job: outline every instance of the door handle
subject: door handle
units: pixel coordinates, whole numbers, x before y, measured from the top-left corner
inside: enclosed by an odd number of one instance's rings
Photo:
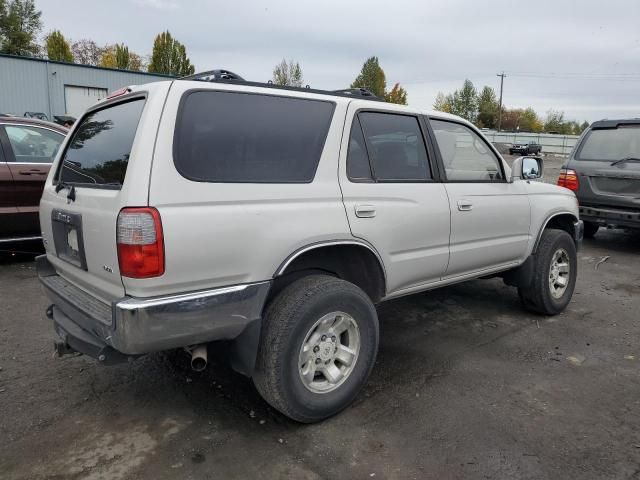
[[[473,203],[469,200],[463,199],[458,201],[457,206],[458,204],[458,210],[461,211],[471,211],[473,207]]]
[[[376,216],[376,211],[375,206],[371,205],[356,205],[355,208],[355,213],[357,217],[362,218],[372,218]]]
[[[19,170],[18,174],[19,173],[21,175],[42,175],[48,173],[41,170],[33,169],[31,170]]]

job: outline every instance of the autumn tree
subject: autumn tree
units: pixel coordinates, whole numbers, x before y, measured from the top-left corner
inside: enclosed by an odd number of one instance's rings
[[[195,70],[187,56],[185,46],[171,36],[170,31],[165,31],[155,37],[151,60],[148,69],[149,72],[174,75],[179,76],[184,76],[193,74]]]
[[[521,112],[518,125],[520,131],[540,133],[542,131],[543,125],[536,112],[530,107]]]
[[[351,88],[364,88],[369,90],[376,96],[384,99],[386,91],[386,81],[385,74],[382,68],[380,67],[378,57],[373,56],[366,60],[359,74],[351,85]]]
[[[48,60],[73,63],[73,55],[69,44],[63,35],[59,30],[54,30],[46,37],[45,42]]]
[[[37,37],[42,27],[41,12],[35,8],[35,4],[33,0],[0,0],[0,53],[24,56],[34,56],[40,53],[40,48],[36,42]]]
[[[103,55],[103,48],[99,47],[94,41],[87,39],[83,39],[73,43],[71,46],[71,50],[73,54],[74,62],[85,65],[96,66],[100,65],[101,58]]]
[[[407,92],[399,83],[395,83],[393,87],[390,91],[385,93],[385,98],[384,96],[386,102],[404,105],[407,105]]]
[[[452,100],[453,100],[451,95],[446,95],[442,92],[438,92],[435,101],[433,105],[434,110],[450,113],[452,112]]]
[[[272,80],[274,84],[279,85],[286,86],[301,87],[303,84],[303,74],[299,63],[292,60],[287,61],[284,59],[274,67]]]

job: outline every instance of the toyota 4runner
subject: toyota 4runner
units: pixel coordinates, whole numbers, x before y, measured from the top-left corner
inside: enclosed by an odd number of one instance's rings
[[[207,343],[225,341],[231,367],[249,376],[269,404],[298,422],[315,422],[339,412],[354,400],[374,365],[379,339],[376,303],[480,277],[501,276],[508,285],[515,286],[526,309],[548,315],[560,313],[571,299],[577,275],[576,248],[583,235],[576,198],[571,190],[535,181],[542,175],[542,159],[519,157],[510,169],[492,145],[469,122],[452,115],[384,103],[365,90],[325,91],[246,82],[233,75],[211,73],[123,89],[88,110],[74,125],[49,174],[41,202],[41,229],[47,253],[37,259],[38,274],[52,305],[46,310],[57,335],[57,353],[81,352],[109,365],[151,352],[184,348],[191,353],[194,369],[206,366]]]

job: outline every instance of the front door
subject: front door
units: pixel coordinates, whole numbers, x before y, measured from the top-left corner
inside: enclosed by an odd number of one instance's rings
[[[381,254],[386,270],[388,295],[415,286],[440,280],[446,269],[449,255],[449,235],[450,219],[449,204],[444,185],[434,180],[433,158],[426,146],[423,127],[418,115],[396,113],[381,106],[375,110],[357,108],[361,103],[353,102],[349,108],[340,159],[340,182],[344,203],[352,234],[370,243]]]
[[[523,182],[508,183],[502,162],[482,136],[471,128],[461,123],[434,119],[430,122],[433,129],[445,172],[446,186],[451,208],[451,228],[450,259],[445,278],[452,278],[466,274],[477,273],[498,267],[511,265],[524,259],[529,241],[530,209],[529,201]]]

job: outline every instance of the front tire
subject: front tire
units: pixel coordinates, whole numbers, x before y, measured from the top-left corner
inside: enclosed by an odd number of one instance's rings
[[[373,367],[377,353],[379,337],[377,313],[369,297],[358,287],[348,282],[326,275],[311,275],[298,280],[286,287],[268,306],[264,317],[255,373],[253,379],[255,386],[268,403],[285,415],[299,422],[308,423],[316,422],[336,414],[348,406],[355,398],[365,383]]]
[[[543,232],[537,251],[534,255],[534,270],[531,284],[527,287],[519,287],[518,292],[523,305],[529,310],[545,315],[555,315],[563,311],[569,303],[574,291],[577,274],[577,262],[576,247],[570,235],[562,230],[548,229]]]

